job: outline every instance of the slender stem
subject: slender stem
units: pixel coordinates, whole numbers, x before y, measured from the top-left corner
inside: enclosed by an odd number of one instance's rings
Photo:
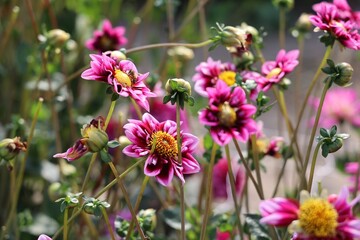
[[[298,59],[299,63],[296,69],[296,75],[294,83],[294,89],[302,89],[302,83],[301,79],[303,70],[303,64],[304,44],[304,35],[302,34],[300,34],[297,39],[298,46],[299,52],[299,57]],[[297,113],[299,109],[300,97],[300,91],[295,91],[294,96],[293,94],[294,98],[295,112]]]
[[[289,159],[285,158],[283,160],[283,164],[279,174],[277,180],[272,196],[273,199],[276,195],[278,190],[278,188],[280,184],[281,179],[283,176],[287,162],[288,162],[287,160]]]
[[[214,41],[212,40],[206,40],[206,41],[198,43],[193,43],[195,44],[189,43],[165,43],[151,44],[143,46],[132,48],[127,50],[126,53],[127,54],[128,54],[141,51],[157,48],[162,48],[171,47],[182,46],[190,48],[198,48],[206,46],[212,43]]]
[[[279,43],[280,49],[285,49],[286,39],[285,35],[286,21],[286,8],[282,7],[280,7],[279,10]]]
[[[258,150],[256,142],[257,142],[256,135],[254,134],[251,135],[252,150],[253,158],[255,169],[257,181],[259,188],[263,196],[264,196],[264,194],[261,177],[260,166]]]
[[[355,187],[353,192],[353,196],[351,197],[356,198],[357,193],[359,188],[360,176],[360,158],[358,158],[358,167],[355,177]]]
[[[116,238],[114,234],[113,229],[109,221],[108,215],[104,207],[101,207],[101,210],[105,220],[108,230],[112,240],[115,240]]]
[[[310,173],[308,181],[307,191],[310,193],[311,191],[312,185],[315,169],[317,157],[318,153],[320,148],[323,143],[323,141],[319,141],[315,149],[313,154],[311,166]]]
[[[143,182],[139,191],[137,199],[134,207],[134,211],[137,212],[139,208],[141,201],[144,192],[146,187],[149,180],[149,176],[146,175],[144,178]],[[131,234],[134,226],[134,219],[132,219],[129,226],[127,236],[126,234],[126,239],[130,239]]]
[[[180,107],[179,98],[177,98],[176,111],[177,134],[177,141],[178,157],[178,161],[182,166],[182,155],[181,148],[182,142],[180,130]],[[180,180],[180,197],[181,217],[181,239],[184,240],[185,240],[185,207],[184,200],[184,186],[182,182]]]
[[[236,221],[238,226],[239,234],[242,234],[242,229],[240,215],[240,211],[239,207],[237,203],[237,197],[235,184],[235,180],[233,171],[232,166],[230,155],[229,145],[225,145],[225,149],[228,166],[228,172],[230,183],[231,188],[232,196],[234,203],[236,215]],[[240,238],[243,239],[243,237]]]
[[[311,133],[309,141],[307,150],[304,164],[302,173],[303,179],[306,179],[306,171],[307,167],[310,157],[310,155],[314,139],[319,121],[322,109],[326,94],[332,82],[330,79],[328,79],[323,89],[319,104],[316,115],[313,127]]]
[[[233,141],[234,143],[241,160],[246,170],[247,175],[248,175],[252,182],[261,200],[264,200],[264,196],[257,183],[243,155],[239,145],[237,141],[234,138]]]
[[[123,183],[121,177],[120,179],[119,174],[114,165],[112,162],[109,162],[108,164],[117,180],[121,190],[122,190],[123,194],[124,197],[129,209],[133,219],[134,219],[135,223],[139,233],[142,240],[145,240],[146,238],[143,232],[137,219],[136,213],[135,212],[132,206],[129,196],[125,187]]]
[[[213,176],[212,178],[213,172],[213,167],[215,162],[215,158],[216,154],[217,145],[214,141],[212,148],[211,154],[210,163],[208,167],[208,171],[207,176],[208,174],[207,180],[208,178],[208,183],[206,189],[206,194],[205,211],[203,219],[203,223],[201,229],[201,231],[200,240],[202,240],[206,239],[206,230],[208,219],[210,212],[211,205],[212,191],[212,186]]]
[[[64,217],[63,224],[64,228],[63,233],[63,240],[67,240],[68,238],[68,225],[67,227],[68,223],[67,225],[68,217],[68,208],[66,207],[64,211]]]
[[[11,208],[5,226],[2,228],[3,230],[1,234],[0,239],[4,239],[5,234],[6,234],[9,229],[13,219],[15,217],[19,194],[21,187],[23,183],[24,172],[25,172],[26,161],[29,154],[29,151],[34,133],[36,123],[42,106],[43,100],[43,98],[39,98],[35,113],[32,122],[29,135],[27,139],[27,148],[25,152],[21,162],[19,172],[16,181],[16,187],[14,190],[14,194],[13,196]]]
[[[9,38],[10,34],[14,28],[16,22],[18,17],[19,11],[20,13],[20,9],[18,6],[14,6],[11,12],[10,18],[8,23],[5,29],[2,33],[2,36],[0,44],[0,52],[3,52],[4,48],[5,48]]]

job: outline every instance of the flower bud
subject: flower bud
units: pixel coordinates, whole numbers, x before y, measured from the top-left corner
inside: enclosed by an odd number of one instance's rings
[[[338,71],[338,76],[334,79],[334,83],[335,83],[340,86],[344,86],[348,84],[350,81],[352,77],[353,71],[354,71],[351,65],[345,62],[341,63],[340,63],[335,66]]]
[[[186,94],[191,95],[191,86],[189,82],[183,79],[179,78],[174,78],[168,80],[165,85],[165,89],[168,95],[172,95],[175,92],[188,93]]]
[[[193,59],[194,57],[194,53],[192,49],[182,46],[175,46],[177,47],[170,48],[167,52],[169,56],[174,57],[178,60],[181,61],[185,62]]]
[[[152,231],[155,229],[157,221],[155,209],[147,209],[143,210],[140,210],[137,216],[138,220],[139,219],[142,224],[142,228],[146,231]]]
[[[327,144],[329,152],[328,150],[328,152],[331,153],[338,151],[343,145],[343,140],[339,138],[336,139],[336,140],[328,144]]]
[[[125,54],[122,51],[116,50],[112,51],[107,51],[104,53],[103,54],[114,59],[115,60],[117,61],[115,62],[120,62],[122,60],[126,60],[127,58]]]
[[[70,39],[70,34],[60,29],[52,29],[54,30],[50,30],[47,34],[47,37],[49,41],[49,43],[54,45],[58,47],[61,47],[66,41]]]
[[[222,44],[226,47],[242,46],[246,46],[246,42],[247,36],[246,32],[242,29],[236,27],[230,26],[225,26],[220,33],[221,40],[220,38],[220,40]]]
[[[4,160],[8,161],[12,159],[17,155],[18,155],[20,151],[26,151],[27,147],[27,146],[26,142],[21,142],[19,137],[12,138],[14,139],[7,138],[0,141],[0,159],[4,159]]]
[[[104,148],[107,144],[109,140],[107,133],[101,129],[96,127],[92,125],[86,125],[84,129],[82,129],[83,137],[85,137],[80,140],[89,148],[87,149],[91,152],[98,152]]]
[[[306,33],[312,30],[313,28],[313,26],[309,18],[310,15],[306,13],[302,13],[295,24],[295,28],[301,33]]]
[[[274,6],[278,8],[285,8],[287,10],[291,10],[293,8],[294,4],[294,0],[274,0],[272,1]]]

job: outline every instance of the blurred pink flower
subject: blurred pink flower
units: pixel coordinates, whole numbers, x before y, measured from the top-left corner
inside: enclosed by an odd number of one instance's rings
[[[322,111],[319,122],[319,127],[329,128],[335,125],[341,124],[347,122],[355,127],[360,127],[360,99],[358,98],[356,90],[351,88],[335,88],[329,90],[326,95],[323,106]],[[314,99],[310,100],[310,104],[316,109],[318,108],[320,99],[315,97]],[[311,119],[311,125],[313,124],[314,118]]]
[[[263,64],[261,70],[263,78],[258,78],[258,83],[262,91],[266,91],[271,88],[272,85],[280,82],[285,75],[291,73],[298,64],[299,63],[297,59],[299,55],[299,50],[292,50],[288,52],[282,49],[278,53],[275,61],[268,61]]]
[[[235,65],[229,62],[223,63],[220,61],[214,61],[210,56],[206,62],[200,63],[195,69],[197,73],[193,76],[193,80],[195,84],[194,88],[196,92],[202,96],[206,97],[208,96],[207,89],[209,87],[214,87],[218,80],[220,79],[227,83],[230,86],[234,84],[235,82],[236,69]]]
[[[38,238],[38,240],[51,240],[53,239],[48,236],[44,234],[41,234]]]
[[[138,105],[142,107],[147,111],[149,111],[149,104],[146,97],[154,97],[157,95],[150,91],[148,87],[144,84],[144,80],[148,77],[149,73],[142,74],[138,73],[138,71],[134,63],[128,60],[122,60],[117,63],[114,59],[104,55],[89,54],[92,60],[90,64],[90,69],[85,70],[81,75],[81,77],[87,80],[92,80],[97,81],[104,82],[112,86],[114,91],[123,97],[130,97],[134,99]]]
[[[294,200],[278,197],[260,202],[260,212],[262,216],[259,222],[279,227],[289,226],[289,232],[293,233],[292,239],[301,240],[308,239],[317,240],[326,239],[331,240],[352,239],[360,237],[360,220],[354,216],[351,209],[360,199],[360,195],[349,203],[347,201],[349,194],[348,188],[344,187],[338,195],[331,195],[326,198],[318,197],[310,197],[309,193],[305,191],[301,192],[300,203]]]
[[[215,142],[220,145],[223,146],[229,143],[233,138],[245,142],[249,139],[250,134],[256,133],[257,129],[256,122],[252,119],[252,115],[256,112],[256,107],[250,104],[247,104],[246,95],[244,91],[241,87],[230,88],[227,84],[222,81],[218,81],[215,86],[207,88],[209,99],[209,106],[198,114],[200,123],[210,127],[210,133]]]
[[[91,50],[99,51],[100,53],[105,52],[111,50],[117,50],[122,46],[123,46],[127,43],[127,39],[124,35],[126,30],[124,27],[115,27],[113,28],[111,23],[107,18],[103,23],[101,32],[100,30],[95,30],[93,34],[93,38],[86,41],[86,47]]]
[[[140,120],[129,119],[129,123],[124,126],[125,134],[132,143],[132,144],[123,149],[123,153],[131,157],[147,157],[144,168],[145,175],[151,176],[155,176],[159,183],[165,186],[169,185],[174,175],[176,175],[184,184],[185,180],[183,174],[191,174],[199,172],[200,168],[199,164],[191,154],[194,152],[198,142],[198,138],[191,134],[181,132],[181,136],[177,136],[177,126],[176,122],[169,120],[160,122],[151,115],[146,112]],[[181,147],[182,161],[182,165],[178,160],[178,156],[177,137],[181,137],[182,143]]]
[[[353,12],[350,7],[345,0],[340,0],[338,1],[334,1],[335,5],[327,2],[322,2],[314,5],[313,9],[317,14],[309,17],[312,24],[321,30],[329,33],[332,35],[344,46],[351,49],[358,50],[360,49],[360,36],[358,32],[359,24],[359,13]]]
[[[360,189],[360,179],[358,179],[356,178],[359,166],[359,163],[357,162],[348,162],[350,163],[346,163],[345,168],[345,172],[349,174],[350,176],[350,181],[352,185],[349,187],[349,191],[354,192],[355,190],[359,191]],[[358,182],[358,189],[355,189],[356,185],[356,182]]]
[[[231,198],[231,188],[228,171],[228,163],[226,158],[222,158],[214,165],[213,170],[213,189],[212,191],[214,199],[222,199],[220,200]],[[235,180],[235,185],[237,197],[241,196],[243,191],[246,179],[246,174],[242,165],[241,165],[235,161],[232,161],[232,172],[234,176]]]

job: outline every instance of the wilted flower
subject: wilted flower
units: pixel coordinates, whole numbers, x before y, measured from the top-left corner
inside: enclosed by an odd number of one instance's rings
[[[251,134],[256,132],[257,127],[256,122],[252,119],[252,115],[256,112],[256,107],[247,103],[245,91],[240,87],[230,88],[224,81],[218,81],[214,87],[210,87],[207,89],[209,97],[209,106],[200,112],[199,117],[200,123],[210,127],[210,133],[215,142],[220,145],[223,146],[229,143],[233,138],[241,141],[246,142]]]
[[[222,158],[214,165],[213,170],[213,189],[212,191],[214,199],[218,200],[219,199],[225,199],[231,198],[231,188],[228,171],[228,163],[226,158]],[[242,165],[241,165],[234,160],[231,165],[232,167],[232,172],[234,176],[235,180],[235,188],[237,197],[241,196],[245,185],[246,177],[245,171]]]
[[[195,69],[197,73],[193,76],[193,80],[195,84],[194,88],[196,92],[202,96],[206,97],[208,96],[207,89],[209,87],[214,87],[219,79],[220,80],[224,81],[227,85],[231,86],[235,84],[236,69],[235,65],[229,62],[223,63],[220,61],[214,61],[210,56],[206,62],[200,63]]]
[[[308,192],[302,190],[300,197],[300,203],[294,200],[278,197],[260,202],[260,212],[262,216],[260,222],[278,227],[289,226],[289,232],[293,234],[292,239],[311,239],[315,240],[326,239],[332,240],[360,238],[360,219],[357,219],[352,213],[352,207],[360,200],[360,196],[348,203],[347,199],[349,195],[348,189],[343,187],[339,195],[331,195],[326,198],[324,191],[321,197],[311,197]]]
[[[128,124],[124,125],[125,133],[126,135],[132,143],[132,144],[124,148],[123,153],[131,157],[139,158],[147,156],[144,168],[144,173],[149,176],[154,176],[162,185],[167,186],[169,185],[174,175],[176,175],[184,184],[185,180],[183,174],[191,174],[199,172],[200,168],[199,164],[191,154],[194,152],[199,140],[191,134],[181,132],[179,136],[177,136],[177,126],[176,122],[169,120],[162,122],[160,122],[148,113],[145,113],[141,120],[130,119]],[[177,137],[181,138],[181,149],[178,149],[177,142]],[[182,159],[182,163],[179,162],[178,155],[179,151],[181,151]]]
[[[103,23],[101,32],[100,30],[95,30],[93,34],[93,38],[87,41],[85,46],[91,50],[93,50],[101,52],[105,52],[111,50],[117,50],[122,46],[124,46],[127,42],[127,40],[125,36],[124,36],[126,28],[122,27],[115,27],[113,28],[111,23],[110,21],[106,19]]]
[[[89,124],[85,124],[81,130],[82,138],[76,141],[74,145],[65,152],[56,154],[52,157],[57,158],[64,158],[68,160],[68,161],[72,161],[77,159],[81,157],[88,152],[98,152],[104,149],[107,145],[109,139],[107,133],[103,130],[104,124],[104,120],[101,116],[97,118],[92,120]]]
[[[146,97],[152,97],[157,96],[150,91],[144,83],[144,80],[148,77],[149,73],[142,74],[138,73],[137,69],[134,63],[128,60],[122,60],[118,62],[112,58],[105,55],[101,55],[91,54],[90,56],[92,60],[90,64],[91,65],[90,69],[85,70],[81,75],[81,77],[87,80],[92,80],[97,81],[104,82],[112,86],[114,91],[121,96],[126,97],[130,97],[134,99],[138,105],[149,111],[149,104]]]
[[[278,52],[275,61],[269,61],[265,62],[262,66],[261,71],[264,77],[258,79],[258,83],[263,91],[266,91],[271,88],[272,85],[279,83],[283,79],[285,75],[290,74],[299,63],[297,59],[299,55],[299,50],[294,50],[287,52],[283,49]]]
[[[0,141],[0,160],[3,159],[7,161],[11,160],[12,159],[22,151],[26,151],[27,149],[27,143],[25,142],[21,142],[20,137],[16,137],[12,139],[8,138],[7,138]]]
[[[319,126],[323,127],[328,128],[334,125],[338,125],[347,122],[356,127],[360,127],[360,101],[358,97],[355,89],[349,88],[336,88],[328,90],[328,91],[325,97],[321,115],[320,114]],[[320,99],[315,98],[310,101],[311,105],[316,109],[318,108]],[[312,125],[314,121],[314,117],[311,121]]]

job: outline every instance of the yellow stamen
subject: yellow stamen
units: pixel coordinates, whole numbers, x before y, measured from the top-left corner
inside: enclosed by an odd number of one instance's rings
[[[266,78],[268,79],[278,76],[281,72],[282,70],[279,68],[274,68],[271,72],[267,74]]]
[[[231,86],[235,84],[236,80],[236,73],[232,71],[224,71],[219,74],[219,79],[220,79],[225,82],[228,86]]]
[[[168,133],[166,132],[160,131],[156,131],[158,132],[154,132],[151,136],[151,139],[149,145],[151,148],[151,152],[159,155],[164,158],[175,158],[178,156],[178,152],[177,143],[176,139]]]
[[[231,127],[235,124],[236,120],[236,114],[235,110],[231,107],[230,106],[228,102],[224,102],[224,104],[220,105],[219,108],[219,113],[218,118],[219,116],[219,121],[222,125],[227,127]]]
[[[337,219],[338,215],[336,210],[334,208],[329,202],[323,199],[319,198],[308,198],[300,207],[299,216],[299,220],[300,226],[304,231],[308,235],[316,237],[334,237],[336,233],[336,228],[338,224]]]
[[[132,85],[131,79],[130,78],[127,74],[122,71],[118,69],[116,69],[114,75],[115,79],[116,78],[120,85],[128,87]]]

